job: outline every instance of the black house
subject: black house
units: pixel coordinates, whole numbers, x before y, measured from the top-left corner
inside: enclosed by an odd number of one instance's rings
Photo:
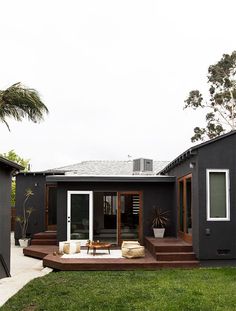
[[[145,236],[153,235],[151,225],[153,207],[157,206],[168,211],[170,220],[166,232],[166,236],[173,237],[179,237],[186,241],[191,242],[198,259],[236,259],[236,244],[234,238],[236,231],[236,195],[234,189],[236,185],[236,130],[191,148],[169,163],[162,163],[151,171],[148,167],[152,160],[139,159],[131,170],[133,163],[128,161],[119,166],[116,162],[83,162],[77,165],[41,172],[21,173],[17,175],[17,195],[16,199],[17,207],[21,205],[25,188],[31,187],[35,194],[34,206],[36,210],[29,226],[29,234],[49,230],[57,230],[57,240],[77,239],[83,243],[89,240],[108,240],[115,244],[121,245],[122,240],[133,239],[138,239],[143,243]],[[16,231],[15,236],[17,241],[20,234]]]
[[[178,235],[187,240],[192,240],[194,251],[199,259],[231,259],[236,258],[236,245],[235,241],[236,229],[236,194],[235,190],[236,184],[236,131],[232,131],[226,134],[188,149],[164,168],[160,174],[175,176],[177,180],[177,195]]]
[[[123,239],[138,239],[143,242],[144,236],[152,235],[152,214],[153,207],[158,205],[169,211],[171,220],[170,225],[167,229],[167,235],[176,236],[175,212],[174,208],[175,198],[175,178],[156,175],[159,170],[165,166],[168,162],[154,162],[141,158],[136,164],[140,164],[138,169],[133,168],[133,161],[89,161],[70,166],[48,171],[23,173],[17,174],[16,205],[18,214],[24,198],[23,194],[26,188],[31,188],[35,194],[31,201],[35,211],[32,215],[29,227],[29,235],[46,230],[57,230],[57,240],[77,239],[84,243],[88,240],[108,240],[114,244],[120,245]],[[148,163],[148,161],[152,164],[151,169],[142,165]],[[18,228],[15,233],[16,240],[20,238]]]
[[[11,191],[11,183],[12,175],[17,171],[24,168],[19,165],[0,156],[0,278],[9,276],[10,268],[10,227],[11,207],[10,203]]]

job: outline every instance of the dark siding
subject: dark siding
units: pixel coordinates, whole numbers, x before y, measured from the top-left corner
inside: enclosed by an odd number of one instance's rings
[[[180,178],[189,174],[192,174],[192,241],[194,252],[195,252],[197,257],[199,257],[199,193],[198,172],[198,164],[197,155],[196,155],[188,159],[169,171],[168,175],[172,176],[176,176],[177,180]],[[176,218],[178,217],[177,214],[178,213],[177,208],[178,210],[177,203],[178,205],[177,198],[177,183],[176,185],[176,200],[175,204],[176,212]],[[194,168],[190,168],[190,162],[194,163]]]
[[[0,166],[0,254],[2,254],[7,266],[10,272],[10,215],[11,211],[10,204],[11,180],[11,171],[8,169],[3,168],[5,167]],[[6,277],[6,274],[0,262],[0,278]]]
[[[67,240],[67,191],[72,190],[77,190],[102,191],[100,192],[107,191],[115,192],[120,191],[143,191],[143,231],[144,235],[153,235],[151,225],[151,221],[153,205],[157,205],[165,209],[170,211],[171,222],[167,230],[166,234],[170,236],[176,236],[176,212],[174,204],[176,200],[175,195],[175,182],[163,183],[110,183],[101,182],[93,183],[85,183],[58,183],[57,202],[57,236],[59,241]]]
[[[19,174],[16,178],[16,215],[22,215],[22,207],[25,197],[24,195],[27,188],[31,188],[34,194],[34,196],[30,198],[29,205],[34,208],[34,210],[30,218],[29,226],[27,231],[30,236],[35,233],[45,231],[45,202],[46,176],[42,174],[32,175],[33,174],[27,175]],[[15,235],[15,239],[17,240],[21,237],[21,233],[19,225],[20,224],[16,224]]]
[[[181,163],[177,166],[169,171],[167,175],[172,175],[177,177],[177,179],[190,173],[192,173],[193,191],[192,197],[193,203],[193,247],[199,259],[236,259],[236,245],[235,241],[236,231],[236,192],[233,190],[236,189],[236,135],[229,136],[206,145],[196,150],[197,154]],[[206,169],[229,169],[230,179],[230,221],[207,221],[207,217],[206,204],[207,200],[206,185]],[[229,254],[219,254],[217,250],[229,250]],[[195,167],[191,170],[189,166],[190,162],[195,162]],[[210,230],[210,235],[207,234],[207,230]]]
[[[166,178],[164,182],[149,183],[125,182],[73,182],[58,182],[57,199],[57,236],[59,241],[66,240],[67,236],[67,190],[74,190],[105,191],[143,191],[143,234],[148,236],[153,235],[151,224],[153,205],[156,205],[170,211],[170,217],[171,221],[166,231],[166,236],[176,236],[177,231],[176,220],[176,199],[175,182],[166,182]],[[35,210],[31,218],[28,233],[31,234],[45,230],[45,182],[46,178],[43,174],[31,175],[26,175],[20,174],[17,176],[16,199],[16,211],[17,215],[21,214],[21,210],[24,198],[25,189],[30,187],[33,191],[35,195],[31,199],[31,205]],[[18,241],[20,234],[19,226],[16,226],[15,237]],[[37,188],[35,185],[37,182]]]
[[[199,216],[200,220],[199,224],[200,240],[199,244],[200,250],[200,259],[207,259],[236,258],[236,215],[236,191],[233,190],[236,189],[236,135],[232,135],[230,136],[211,144],[207,145],[203,148],[199,149]],[[206,218],[206,195],[207,197],[206,188],[206,169],[229,169],[230,181],[230,221],[207,221]],[[230,250],[229,255],[219,255],[217,250]],[[206,229],[210,229],[210,236],[206,235]]]

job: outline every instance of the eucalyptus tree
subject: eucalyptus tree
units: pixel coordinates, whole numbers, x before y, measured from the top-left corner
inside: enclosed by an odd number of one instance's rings
[[[18,121],[22,121],[25,118],[35,123],[37,123],[43,120],[43,115],[48,113],[48,109],[44,103],[42,102],[38,93],[35,89],[25,87],[20,83],[16,83],[4,90],[0,90],[0,121],[4,123],[10,131],[9,125],[7,121],[8,118],[12,118]]]
[[[203,96],[199,90],[193,90],[190,92],[188,97],[185,101],[184,109],[191,108],[195,110],[199,108],[203,108],[207,109],[205,118],[206,122],[205,127],[194,127],[194,134],[190,141],[194,142],[200,140],[212,139],[226,132],[236,129],[236,51],[233,51],[232,54],[224,54],[220,61],[208,68],[208,75],[209,93],[205,101]]]

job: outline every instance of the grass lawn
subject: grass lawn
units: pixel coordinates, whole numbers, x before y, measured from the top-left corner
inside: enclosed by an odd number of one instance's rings
[[[124,310],[166,310],[170,311],[175,310],[185,311],[198,310],[214,311],[221,310],[236,310],[236,268],[203,268],[205,269],[181,270],[136,271],[122,272],[115,271],[113,272],[63,272],[51,273],[45,277],[36,279],[32,281],[27,285],[16,295],[9,300],[1,309],[1,311],[26,310],[24,311],[43,310],[49,311],[64,310],[71,310],[75,311],[86,310],[115,310],[119,311]]]

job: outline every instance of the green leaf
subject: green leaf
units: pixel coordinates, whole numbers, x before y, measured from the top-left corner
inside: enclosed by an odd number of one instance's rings
[[[0,121],[4,122],[7,126],[9,128],[8,124],[6,120],[8,117],[13,118],[18,121],[22,121],[24,117],[27,118],[31,121],[35,123],[39,122],[43,120],[43,116],[48,113],[48,109],[44,103],[42,102],[38,93],[35,89],[28,88],[24,86],[20,83],[16,83],[11,86],[5,90],[0,90]]]
[[[236,56],[236,51],[234,51],[230,54],[224,54],[220,60],[216,64],[209,66],[208,71],[209,96],[207,101],[203,102],[203,97],[199,90],[195,90],[191,91],[188,97],[185,101],[184,109],[189,108],[195,110],[199,107],[206,109],[206,124],[202,127],[194,127],[194,134],[190,141],[194,142],[200,140],[212,139],[228,131],[235,130],[236,128]]]

